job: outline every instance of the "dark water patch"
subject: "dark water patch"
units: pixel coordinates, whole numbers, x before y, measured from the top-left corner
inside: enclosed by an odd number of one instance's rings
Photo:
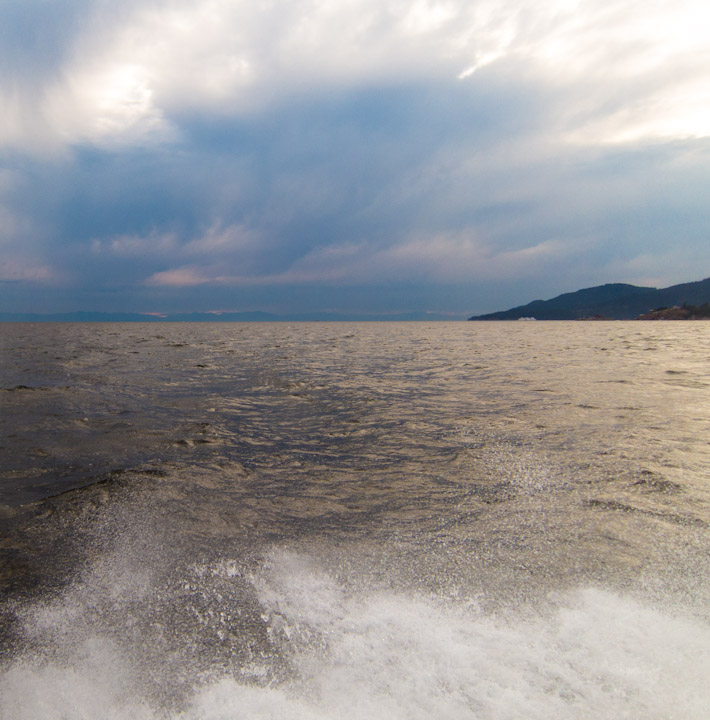
[[[73,390],[71,387],[64,385],[57,385],[49,386],[45,385],[41,386],[30,386],[22,384],[19,384],[12,387],[5,387],[0,389],[0,391],[11,393],[17,392],[21,393],[28,392],[32,393],[36,392],[67,391]]]
[[[680,484],[664,478],[651,471],[646,470],[641,473],[642,477],[635,481],[633,485],[643,490],[651,492],[668,493],[677,493],[682,491],[682,487]]]
[[[625,513],[636,513],[660,519],[675,524],[689,527],[691,526],[706,529],[709,524],[700,518],[689,515],[683,515],[638,507],[618,500],[596,499],[589,499],[584,502],[589,507]]]

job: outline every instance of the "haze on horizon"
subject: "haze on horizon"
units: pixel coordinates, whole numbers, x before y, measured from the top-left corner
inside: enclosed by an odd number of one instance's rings
[[[710,35],[710,6],[700,0],[480,0],[331,0],[125,0],[119,4],[96,0],[5,0],[0,6],[0,310],[19,312],[111,311],[446,312],[462,316],[487,312],[610,281],[662,287],[710,276]]]

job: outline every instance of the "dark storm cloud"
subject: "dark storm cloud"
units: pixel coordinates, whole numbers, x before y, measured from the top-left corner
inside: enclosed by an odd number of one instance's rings
[[[465,227],[472,214],[504,213],[505,208],[480,208],[480,200],[467,195],[452,202],[452,182],[445,165],[462,151],[475,153],[512,136],[510,115],[493,102],[479,102],[466,86],[452,82],[447,88],[405,87],[368,89],[326,97],[307,97],[273,114],[211,123],[202,118],[175,118],[185,139],[184,146],[115,152],[85,150],[50,166],[35,165],[31,187],[47,189],[23,199],[28,215],[53,215],[57,234],[66,240],[55,246],[54,262],[66,272],[99,267],[104,261],[111,273],[126,272],[125,282],[137,282],[182,258],[186,263],[209,265],[216,258],[224,275],[224,262],[236,264],[226,274],[280,274],[313,250],[366,243],[371,250],[386,249],[409,233]],[[246,269],[242,268],[246,250],[244,242],[215,242],[215,237],[238,225],[253,235]],[[92,271],[94,281],[104,275]],[[197,254],[201,243],[205,257]]]

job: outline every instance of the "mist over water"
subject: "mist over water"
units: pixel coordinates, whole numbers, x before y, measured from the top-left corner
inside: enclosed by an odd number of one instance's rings
[[[705,374],[710,348],[702,323],[455,323],[447,324],[153,325],[7,325],[2,328],[0,491],[1,502],[0,717],[12,720],[107,718],[229,719],[238,718],[705,718],[710,704],[709,548],[707,475],[710,385]]]

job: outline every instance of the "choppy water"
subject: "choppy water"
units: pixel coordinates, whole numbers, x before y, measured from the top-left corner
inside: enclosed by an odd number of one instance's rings
[[[496,718],[706,718],[710,701],[710,494],[708,487],[710,420],[710,325],[703,323],[537,323],[35,325],[7,324],[0,326],[0,590],[0,716],[4,720],[314,718]]]

